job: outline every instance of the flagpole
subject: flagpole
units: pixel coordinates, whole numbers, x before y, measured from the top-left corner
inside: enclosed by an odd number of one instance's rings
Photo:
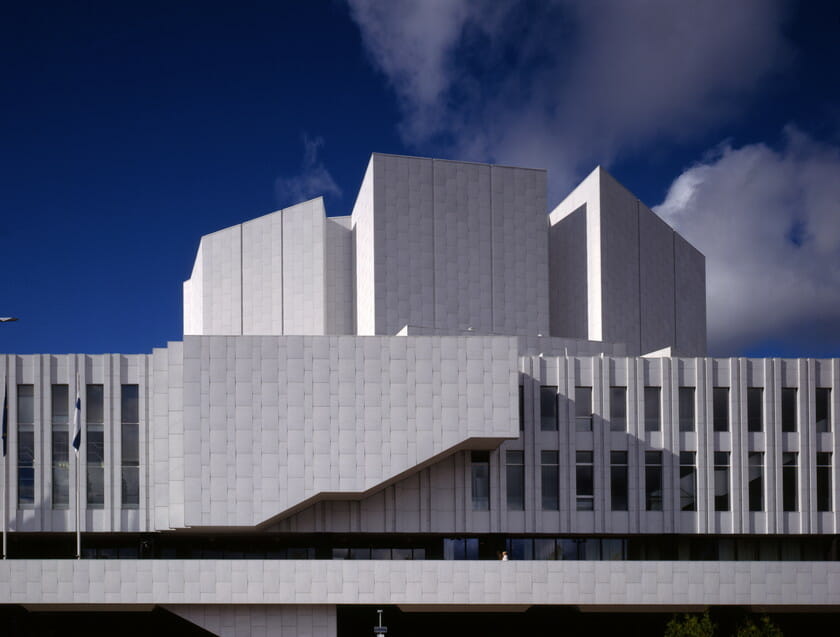
[[[80,472],[79,449],[81,441],[81,418],[80,381],[78,371],[76,377],[77,395],[74,410],[74,435],[72,443],[75,452],[76,462],[76,474],[75,478],[76,486],[75,511],[76,523],[76,559],[80,559],[81,555],[80,514],[80,502],[81,498],[80,483]]]
[[[3,472],[3,495],[2,508],[3,512],[2,517],[2,559],[6,560],[7,554],[7,507],[8,501],[7,476],[7,458],[6,460],[8,434],[7,425],[8,378],[4,380],[4,396],[2,420],[2,438]]]

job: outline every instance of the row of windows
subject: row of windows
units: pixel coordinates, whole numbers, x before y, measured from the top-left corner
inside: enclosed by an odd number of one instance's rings
[[[264,533],[219,536],[192,534],[188,538],[165,534],[89,534],[82,537],[82,557],[94,559],[172,559],[419,560],[497,560],[505,550],[511,560],[632,560],[813,561],[840,560],[840,536],[764,536],[674,535],[586,536],[512,536],[501,534],[446,536],[427,534],[372,535],[368,534],[302,534],[280,535]],[[50,534],[13,533],[9,535],[8,556],[14,559],[61,559],[75,556],[75,538],[70,533]]]
[[[614,511],[629,511],[629,466],[627,450],[610,451],[609,492],[610,509]],[[559,450],[541,450],[540,458],[541,509],[551,511],[560,509],[560,493]],[[505,453],[506,501],[508,510],[525,510],[525,468],[524,451],[508,449]],[[591,511],[595,509],[594,486],[594,451],[580,450],[575,452],[575,498],[577,511]],[[654,450],[644,452],[644,497],[646,511],[663,511],[663,452]],[[490,505],[490,475],[489,452],[473,451],[471,457],[472,509],[487,510]],[[697,476],[696,455],[695,451],[682,451],[679,455],[679,506],[681,511],[697,511]],[[730,452],[716,451],[714,455],[714,511],[730,511]],[[764,452],[748,452],[748,506],[750,511],[764,511]],[[783,452],[782,457],[782,495],[784,511],[798,511],[798,452]],[[816,452],[816,511],[831,511],[831,452]]]
[[[540,393],[540,428],[544,431],[557,431],[559,426],[558,390],[557,386],[542,386]],[[576,431],[586,432],[593,430],[593,411],[592,388],[587,386],[576,386],[574,398]],[[609,421],[611,431],[627,431],[627,387],[614,385],[610,390],[610,407]],[[694,387],[679,387],[677,396],[680,431],[689,432],[696,429],[696,404]],[[644,431],[661,431],[661,387],[644,387]],[[762,432],[764,419],[764,388],[750,386],[747,390],[747,431],[752,432]],[[722,432],[729,431],[730,419],[729,396],[730,389],[726,387],[714,387],[712,392],[713,430]],[[781,427],[783,432],[796,432],[798,427],[797,388],[781,388]],[[818,433],[831,431],[830,409],[831,388],[815,388],[815,426]],[[520,385],[520,430],[524,424],[524,390]]]
[[[102,384],[87,384],[83,398],[86,416],[82,437],[86,452],[86,501],[89,509],[103,508],[105,499],[105,431],[104,388]],[[51,387],[51,410],[50,417],[52,460],[52,485],[51,500],[53,509],[67,509],[70,501],[70,468],[71,430],[69,385],[54,383]],[[137,508],[139,504],[139,390],[138,384],[123,384],[121,388],[121,500],[123,508]],[[34,384],[18,384],[17,389],[18,465],[18,508],[32,508],[35,503],[35,469],[36,461]]]

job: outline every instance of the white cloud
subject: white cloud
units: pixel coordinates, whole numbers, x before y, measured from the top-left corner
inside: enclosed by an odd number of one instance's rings
[[[402,107],[404,140],[417,149],[446,147],[453,156],[549,168],[554,194],[559,194],[596,163],[608,164],[617,154],[662,140],[694,135],[739,109],[758,83],[783,65],[789,54],[781,31],[785,15],[780,2],[763,0],[684,2],[661,0],[548,1],[541,3],[520,3],[509,0],[394,1],[385,3],[348,0],[371,58],[394,86]]]
[[[324,143],[323,138],[319,137],[311,138],[304,133],[302,137],[304,152],[300,173],[290,177],[280,177],[275,180],[275,193],[278,204],[282,207],[290,206],[321,195],[341,195],[341,190],[319,157],[319,152]]]
[[[706,255],[710,350],[723,354],[743,351],[758,341],[781,343],[814,326],[840,325],[840,179],[840,148],[818,143],[790,126],[785,132],[780,151],[759,143],[735,149],[726,144],[707,160],[688,169],[673,182],[667,196],[656,211]]]

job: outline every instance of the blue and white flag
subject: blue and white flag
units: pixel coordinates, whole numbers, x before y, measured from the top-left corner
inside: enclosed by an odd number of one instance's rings
[[[77,383],[77,395],[75,403],[74,418],[74,434],[72,444],[77,456],[77,458],[81,442],[81,409],[80,390]]]

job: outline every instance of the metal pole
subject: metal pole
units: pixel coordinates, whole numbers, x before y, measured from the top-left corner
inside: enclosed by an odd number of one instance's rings
[[[75,448],[76,464],[76,505],[75,509],[76,517],[76,559],[80,559],[81,555],[80,520],[80,502],[81,498],[80,483],[80,469],[79,450]],[[81,423],[81,415],[78,411],[77,403],[74,401],[74,430],[73,434],[75,437],[75,420],[78,419]],[[77,402],[80,396],[80,379],[78,370],[76,376],[77,384]]]
[[[8,451],[8,431],[4,431],[6,437],[4,441],[3,456],[3,496],[2,507],[3,511],[2,518],[2,558],[5,560],[7,556],[7,507],[8,501],[7,476],[7,460],[6,456]],[[1,417],[5,425],[8,426],[8,415],[7,411],[8,393],[8,378],[6,378],[4,384],[4,390],[3,413]]]
[[[80,481],[79,458],[77,453],[76,455],[76,512],[76,559],[80,559],[81,555],[80,524],[80,501],[81,497],[79,485]]]
[[[3,458],[3,482],[2,486],[3,490],[3,498],[2,507],[3,511],[2,520],[3,527],[2,534],[2,558],[5,560],[7,556],[7,465],[6,456],[4,453]]]

